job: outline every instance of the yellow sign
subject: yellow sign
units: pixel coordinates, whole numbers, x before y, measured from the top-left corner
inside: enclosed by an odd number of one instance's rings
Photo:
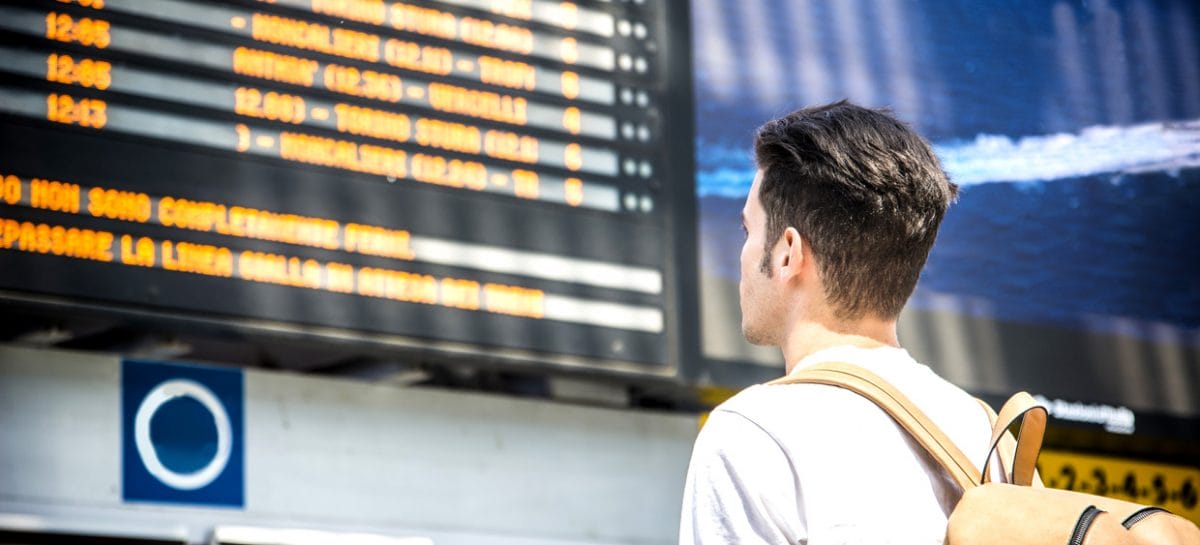
[[[1046,486],[1050,487],[1106,496],[1147,505],[1159,506],[1200,525],[1200,507],[1198,501],[1200,482],[1200,468],[1153,463],[1117,458],[1045,450],[1040,453],[1038,468]]]

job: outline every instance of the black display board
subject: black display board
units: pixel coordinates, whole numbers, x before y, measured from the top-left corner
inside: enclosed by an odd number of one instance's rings
[[[291,0],[207,2],[172,0],[74,0],[0,4],[0,288],[8,302],[68,301],[117,316],[137,314],[219,323],[240,331],[276,330],[429,349],[466,358],[476,356],[663,377],[677,376],[676,206],[691,207],[691,164],[673,173],[667,141],[690,143],[690,100],[690,79],[670,76],[673,44],[687,44],[686,25],[668,26],[673,6],[640,2]]]

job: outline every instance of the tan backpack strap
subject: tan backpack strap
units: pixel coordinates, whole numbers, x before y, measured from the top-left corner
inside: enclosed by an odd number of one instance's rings
[[[993,432],[987,459],[984,464],[985,470],[993,454],[1006,435],[1009,427],[1018,420],[1021,422],[1015,448],[1010,451],[1014,453],[1012,463],[1006,467],[1010,470],[1010,483],[1030,487],[1035,477],[1035,467],[1044,437],[1048,411],[1026,392],[1018,392],[1004,404],[993,426]]]
[[[767,384],[811,383],[830,385],[848,389],[872,401],[887,413],[919,443],[949,474],[964,491],[981,483],[979,471],[946,435],[914,404],[905,396],[882,378],[860,367],[846,363],[825,363],[808,367]]]
[[[1016,447],[1015,440],[1009,432],[1002,435],[996,452],[998,461],[1000,464],[1002,474],[1009,475],[1013,460],[1013,455]],[[989,404],[981,399],[975,399],[984,410],[989,419],[989,425],[994,430],[998,416]],[[991,476],[990,466],[991,459],[989,458],[987,463],[982,469],[982,482],[987,483],[992,481]]]

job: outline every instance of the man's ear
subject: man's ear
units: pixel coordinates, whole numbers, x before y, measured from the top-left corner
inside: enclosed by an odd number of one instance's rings
[[[783,246],[780,258],[780,279],[786,281],[790,281],[792,277],[798,277],[804,264],[804,246],[806,243],[797,230],[793,227],[789,227],[783,232],[780,243]]]

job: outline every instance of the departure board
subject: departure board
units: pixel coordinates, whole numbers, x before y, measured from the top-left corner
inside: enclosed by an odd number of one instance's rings
[[[0,299],[24,304],[76,302],[106,311],[219,323],[238,330],[275,330],[486,357],[658,375],[675,374],[674,201],[692,192],[687,172],[671,173],[672,97],[687,93],[687,78],[670,78],[670,6],[640,1],[456,0],[398,2],[377,0],[50,0],[0,3]]]

